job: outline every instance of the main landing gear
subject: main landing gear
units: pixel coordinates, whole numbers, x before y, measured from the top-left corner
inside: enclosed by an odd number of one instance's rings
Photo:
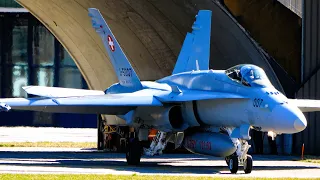
[[[139,138],[131,137],[133,138],[129,138],[126,151],[126,158],[128,165],[138,165],[140,162],[141,157],[142,153],[142,147],[138,139]]]
[[[253,161],[252,156],[251,156],[247,154],[248,150],[251,146],[248,144],[246,140],[236,139],[234,139],[232,138],[235,144],[236,146],[237,144],[237,151],[233,154],[225,158],[226,162],[231,173],[236,174],[239,168],[239,165],[243,165],[244,172],[247,174],[251,173],[253,165]]]
[[[163,150],[165,149],[167,143],[166,136],[167,138],[167,133],[165,132],[158,131],[157,135],[154,137],[151,143],[149,148],[142,148],[138,138],[129,138],[129,140],[127,146],[126,155],[127,163],[130,165],[137,165],[140,163],[141,155],[144,154],[148,156],[161,155]]]

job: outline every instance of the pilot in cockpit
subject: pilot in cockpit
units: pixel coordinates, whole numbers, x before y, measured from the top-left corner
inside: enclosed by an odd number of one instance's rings
[[[243,77],[241,80],[241,83],[246,86],[251,86],[249,82],[253,81],[255,77],[254,76],[254,72],[252,68],[253,67],[247,66],[243,66],[240,70],[241,73],[242,71]]]
[[[252,69],[251,69],[249,73],[250,80],[251,78],[253,81],[254,77],[254,73]]]
[[[249,72],[248,71],[246,75],[245,73],[246,77],[247,78],[243,78],[241,82],[242,82],[243,85],[247,86],[251,86],[248,81],[249,81],[250,78],[250,82],[254,80],[255,78],[253,69],[250,69]]]
[[[272,86],[272,85],[269,80],[264,71],[260,68],[254,65],[246,64],[241,64],[243,65],[239,65],[229,68],[231,69],[226,70],[227,75],[232,79],[237,81],[237,82],[249,87],[265,87]]]

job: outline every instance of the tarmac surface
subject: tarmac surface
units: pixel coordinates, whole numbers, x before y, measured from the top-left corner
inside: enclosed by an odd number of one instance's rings
[[[254,163],[253,161],[254,168],[251,174],[245,174],[240,166],[237,175],[230,174],[225,162],[222,158],[218,158],[191,154],[166,154],[161,156],[149,157],[143,157],[139,166],[128,166],[125,159],[125,154],[119,153],[102,152],[94,149],[66,148],[8,148],[0,147],[0,173],[29,173],[39,174],[43,173],[72,174],[128,174],[139,174],[148,175],[153,174],[200,176],[243,177],[304,177],[311,178],[316,177],[320,178],[320,164],[295,161],[298,157],[287,156],[253,155]],[[11,128],[2,128],[0,130],[0,142],[45,141],[64,141],[87,142],[96,142],[97,138],[97,129],[75,129],[53,128],[31,128],[27,127]]]
[[[311,178],[316,177],[320,177],[320,164],[309,163],[294,161],[295,157],[275,156],[253,156],[254,162],[254,168],[251,174],[245,174],[240,166],[237,175],[230,174],[225,162],[220,158],[189,154],[166,154],[161,156],[151,157],[143,157],[140,166],[128,166],[125,159],[125,155],[120,153],[113,153],[99,152],[95,150],[83,150],[74,148],[70,149],[52,148],[0,148],[0,173],[12,173],[45,174],[51,173],[58,174],[107,174],[128,175],[132,174],[149,175],[176,175],[199,176],[212,176],[227,177],[229,176],[238,177],[306,177]]]
[[[37,142],[41,141],[58,142],[97,142],[97,129],[91,128],[59,128],[43,127],[39,128],[31,127],[0,127],[0,142]]]

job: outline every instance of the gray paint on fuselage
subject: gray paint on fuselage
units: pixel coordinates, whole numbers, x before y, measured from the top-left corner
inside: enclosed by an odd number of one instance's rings
[[[264,131],[270,131],[286,133],[297,132],[293,124],[295,118],[305,119],[299,110],[287,102],[287,98],[283,95],[270,84],[265,87],[256,85],[252,87],[246,86],[237,81],[230,78],[226,75],[225,70],[203,70],[199,71],[193,71],[176,74],[166,77],[155,82],[145,81],[141,83],[146,92],[154,94],[155,97],[161,97],[161,93],[165,98],[171,93],[175,96],[173,90],[179,88],[182,92],[203,91],[217,93],[227,93],[228,95],[222,98],[207,98],[211,100],[202,100],[170,103],[170,101],[164,104],[164,106],[177,105],[181,106],[181,110],[184,123],[181,130],[187,127],[201,126],[230,127],[238,127],[242,125],[249,125],[259,127]],[[169,131],[171,127],[168,120],[163,118],[159,119],[153,118],[152,112],[160,114],[159,107],[139,107],[135,110],[138,112],[134,118],[140,118],[140,123],[135,123],[137,128],[141,125],[145,125],[152,127]],[[282,116],[281,113],[289,113],[285,116]],[[279,115],[275,115],[275,107],[278,114]],[[131,118],[126,122],[133,122]],[[235,99],[233,95],[239,96]],[[297,112],[293,111],[297,109]]]
[[[225,70],[205,70],[203,71],[194,71],[181,73],[166,77],[155,82],[162,84],[175,85],[182,89],[221,92],[232,93],[242,95],[248,98],[240,99],[219,99],[196,101],[197,108],[200,120],[206,125],[219,126],[225,126],[238,127],[243,124],[249,124],[253,126],[262,127],[266,130],[276,130],[276,122],[270,123],[273,119],[269,119],[270,113],[276,105],[280,105],[286,102],[287,98],[273,87],[248,87],[230,78],[226,75]],[[258,99],[263,101],[258,103],[260,107],[255,107],[254,105]]]
[[[249,100],[247,99],[216,99],[214,100],[207,100],[197,101],[196,103],[199,116],[200,120],[205,124],[212,126],[225,126],[238,127],[243,124],[250,124],[248,109]],[[253,119],[250,120],[253,121]]]

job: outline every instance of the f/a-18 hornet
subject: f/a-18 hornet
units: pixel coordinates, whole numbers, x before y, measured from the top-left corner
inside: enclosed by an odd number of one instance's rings
[[[319,103],[315,100],[305,100],[289,99],[272,85],[263,69],[254,65],[246,64],[238,65],[225,70],[215,70],[209,69],[209,61],[211,26],[211,10],[200,10],[192,27],[192,32],[187,34],[175,66],[171,75],[155,81],[140,81],[137,75],[104,19],[98,10],[94,8],[89,8],[89,15],[92,20],[93,27],[100,36],[110,59],[119,81],[104,91],[72,89],[68,88],[31,86],[22,87],[27,93],[39,96],[32,98],[6,98],[0,99],[2,111],[7,111],[11,109],[50,112],[84,113],[103,114],[115,115],[125,120],[126,124],[134,128],[128,139],[126,157],[128,165],[138,165],[142,155],[160,155],[168,142],[175,143],[176,148],[183,146],[192,153],[216,156],[225,158],[231,173],[237,173],[239,165],[243,165],[244,173],[250,173],[252,169],[252,157],[246,153],[250,147],[247,141],[251,138],[249,134],[250,129],[266,132],[274,137],[278,134],[290,134],[300,132],[306,128],[307,122],[303,112],[319,111]],[[147,140],[151,128],[160,130],[148,147],[142,147],[141,142]]]

